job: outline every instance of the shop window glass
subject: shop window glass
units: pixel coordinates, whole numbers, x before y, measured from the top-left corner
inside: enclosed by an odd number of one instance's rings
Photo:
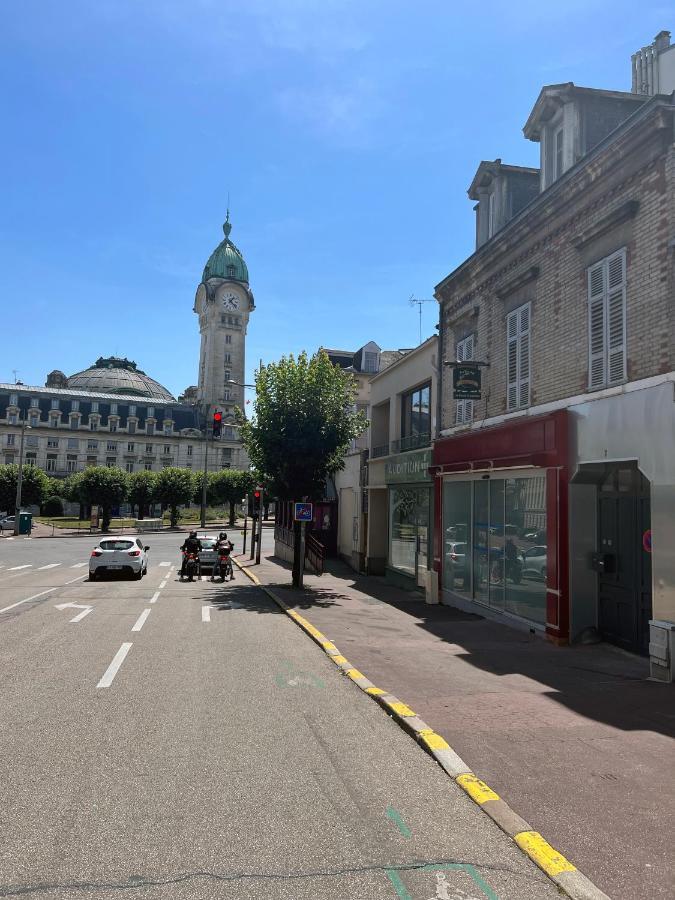
[[[416,575],[418,536],[420,540],[420,554],[419,564],[421,568],[428,565],[426,554],[429,519],[429,488],[400,487],[390,490],[390,540],[389,563],[392,567],[412,576]]]
[[[546,478],[542,475],[537,477],[506,479],[505,484],[505,523],[506,540],[515,548],[515,552],[505,552],[506,559],[512,561],[506,563],[505,594],[505,607],[507,611],[543,625],[546,618],[546,563],[547,551],[546,528]]]
[[[471,527],[471,481],[455,482],[445,481],[443,488],[443,531],[444,553],[444,583],[447,589],[469,595],[471,585],[470,570],[472,554]]]
[[[489,515],[489,480],[481,480],[474,482],[474,498],[473,509],[474,513],[473,536],[473,591],[474,599],[487,605],[489,601],[489,560],[488,551]]]
[[[542,475],[528,478],[495,478],[466,481],[445,481],[443,489],[443,559],[445,588],[464,595],[481,603],[541,624],[545,622],[546,598],[546,478]]]
[[[511,575],[513,551],[511,535],[505,534],[504,505],[505,484],[503,479],[490,479],[489,484],[489,525],[488,532],[490,571],[489,592],[489,606],[504,609],[504,589],[505,579]]]

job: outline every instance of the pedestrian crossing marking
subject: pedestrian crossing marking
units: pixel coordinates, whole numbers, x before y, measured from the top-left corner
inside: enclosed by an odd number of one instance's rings
[[[60,561],[59,563],[55,563],[49,564],[39,567],[39,571],[51,569],[57,567],[61,565]]]
[[[83,567],[88,564],[84,562],[80,562],[82,563],[78,563],[71,566],[71,568],[79,568]]]
[[[169,562],[163,561],[165,562],[160,562],[159,565],[161,567],[168,567],[172,564]]]
[[[9,571],[14,571],[27,568],[32,567],[32,564],[25,564],[16,566],[10,568]]]

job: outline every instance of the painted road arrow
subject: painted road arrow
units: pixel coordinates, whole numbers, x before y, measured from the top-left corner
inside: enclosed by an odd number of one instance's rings
[[[82,609],[83,611],[70,620],[70,623],[77,623],[80,621],[94,609],[94,607],[72,603],[62,603],[64,604],[55,605],[56,610],[62,610],[66,608]]]

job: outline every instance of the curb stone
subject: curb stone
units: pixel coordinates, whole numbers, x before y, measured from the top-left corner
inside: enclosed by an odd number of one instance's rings
[[[446,741],[418,717],[415,712],[398,698],[374,685],[339,652],[338,648],[304,617],[289,607],[287,603],[270,589],[261,583],[258,577],[235,559],[235,563],[255,585],[261,588],[274,603],[314,640],[343,673],[376,702],[439,763],[441,767],[452,779],[516,844],[527,857],[534,863],[572,900],[611,900],[523,819],[494,791],[478,778]]]

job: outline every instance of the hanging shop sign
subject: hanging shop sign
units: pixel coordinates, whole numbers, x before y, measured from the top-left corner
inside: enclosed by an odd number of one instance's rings
[[[465,399],[472,400],[481,400],[482,373],[480,366],[469,363],[453,366],[453,397],[457,400]]]

